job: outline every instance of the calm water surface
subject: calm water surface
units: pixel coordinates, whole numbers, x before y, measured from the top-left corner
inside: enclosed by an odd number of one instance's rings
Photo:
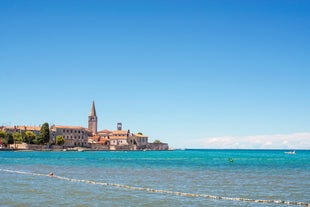
[[[18,152],[0,151],[0,194],[1,198],[0,206],[129,206],[299,206],[295,205],[268,203],[259,203],[253,200],[261,200],[300,202],[307,205],[310,201],[310,151],[296,151],[296,155],[289,155],[280,150],[271,151],[251,150],[184,150],[182,151],[143,151],[121,152]],[[200,195],[219,196],[233,198],[231,200],[205,197]],[[196,196],[183,196],[175,192],[189,193]],[[233,200],[235,198],[241,198],[254,199],[249,201]],[[56,177],[44,176],[53,171]],[[163,190],[160,192],[152,192],[152,190]],[[229,158],[233,158],[233,162],[229,162]]]

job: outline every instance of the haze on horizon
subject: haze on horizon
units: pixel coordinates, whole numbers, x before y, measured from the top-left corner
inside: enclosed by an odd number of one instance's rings
[[[95,0],[85,1],[34,0],[26,1],[18,0],[14,1],[4,0],[0,2],[0,80],[1,92],[0,125],[39,125],[45,122],[62,125],[87,126],[87,119],[92,101],[95,100],[99,124],[97,129],[116,129],[116,122],[122,122],[124,127],[136,132],[140,131],[149,136],[151,141],[157,138],[175,148],[292,149],[310,149],[310,98],[309,94],[310,82],[310,25],[310,2],[305,0],[297,1],[202,1],[198,0],[188,1],[161,0],[155,1],[99,1]]]

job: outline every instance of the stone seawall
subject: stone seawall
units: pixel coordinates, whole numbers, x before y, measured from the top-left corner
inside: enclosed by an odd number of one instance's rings
[[[169,147],[167,143],[149,143],[148,145],[149,149],[154,150],[169,150]]]
[[[95,143],[90,143],[89,146],[90,144],[90,149],[93,150],[109,150],[109,147],[106,145]]]
[[[143,146],[137,147],[134,145],[109,145],[111,146],[95,143],[90,143],[88,148],[82,147],[80,147],[84,150],[104,150],[108,151],[109,150],[113,151],[115,150],[119,151],[138,150],[169,150],[169,147],[167,143],[147,143],[149,144]],[[13,144],[9,145],[6,149],[11,150],[25,150],[44,151],[48,151],[52,150],[55,151],[60,151],[64,150],[65,151],[69,150],[68,151],[72,150],[73,151],[78,149],[71,148],[67,148],[62,146],[56,145],[48,145],[50,144],[43,145],[39,145],[23,143],[21,144]]]
[[[31,144],[24,143],[20,144],[12,144],[8,146],[9,149],[16,150],[33,150],[37,151],[54,150],[62,150],[63,148],[63,146],[53,145],[41,145]]]

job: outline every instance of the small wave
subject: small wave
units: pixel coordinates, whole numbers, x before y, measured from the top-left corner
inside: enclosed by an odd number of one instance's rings
[[[144,191],[152,193],[156,193],[169,194],[178,196],[191,197],[200,197],[210,199],[220,200],[239,201],[244,202],[265,203],[290,205],[305,206],[310,206],[310,203],[292,201],[276,200],[263,200],[246,198],[236,197],[228,197],[211,195],[203,194],[188,193],[182,192],[173,191],[165,190],[160,190],[149,188],[131,186],[120,184],[110,183],[91,181],[92,180],[77,179],[59,176],[53,175],[55,176],[51,176],[47,174],[35,173],[20,171],[5,169],[0,169],[0,171],[5,172],[12,173],[29,175],[38,176],[42,176],[64,180],[72,182],[78,182],[96,185],[109,186],[121,188],[138,191]]]

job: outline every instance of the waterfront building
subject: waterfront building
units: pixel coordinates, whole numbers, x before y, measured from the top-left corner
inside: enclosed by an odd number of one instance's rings
[[[102,130],[97,133],[101,138],[109,139],[109,137],[112,133],[113,132],[106,129]]]
[[[116,145],[128,145],[128,139],[130,134],[129,131],[125,130],[114,130],[116,131],[112,131],[111,135],[109,137],[109,143],[111,146]]]
[[[139,149],[150,149],[149,147],[148,138],[147,136],[139,134],[130,134],[130,136],[128,136],[128,144],[133,147],[132,148],[136,150]]]
[[[35,136],[39,136],[41,127],[39,126],[28,126],[22,125],[24,126],[2,126],[2,130],[8,133],[12,133],[12,134],[16,132],[21,133],[21,134],[27,131],[31,131],[35,134],[37,135]]]
[[[138,148],[139,150],[139,148],[143,148],[147,146],[148,144],[148,136],[146,136],[142,134],[135,134],[134,136],[136,144]]]
[[[148,142],[148,136],[144,135],[140,133],[135,134],[130,132],[130,130],[124,130],[121,122],[117,123],[116,130],[109,130],[105,129],[103,130],[97,131],[98,123],[98,118],[96,114],[96,110],[94,101],[93,100],[91,107],[90,113],[88,117],[88,129],[81,126],[66,126],[54,125],[50,126],[50,143],[56,143],[56,137],[60,135],[64,138],[64,147],[89,147],[93,149],[114,150],[125,150],[148,149],[168,149],[168,144],[154,145]],[[8,127],[2,126],[1,130],[12,133],[17,132],[22,133],[28,131],[32,131],[38,136],[39,136],[41,128],[40,126],[18,126]]]
[[[65,141],[64,146],[67,147],[87,147],[88,145],[88,133],[86,129],[82,127],[78,126],[57,126],[53,125],[50,129],[50,138],[52,142],[56,142],[56,137],[59,135],[63,137]]]

